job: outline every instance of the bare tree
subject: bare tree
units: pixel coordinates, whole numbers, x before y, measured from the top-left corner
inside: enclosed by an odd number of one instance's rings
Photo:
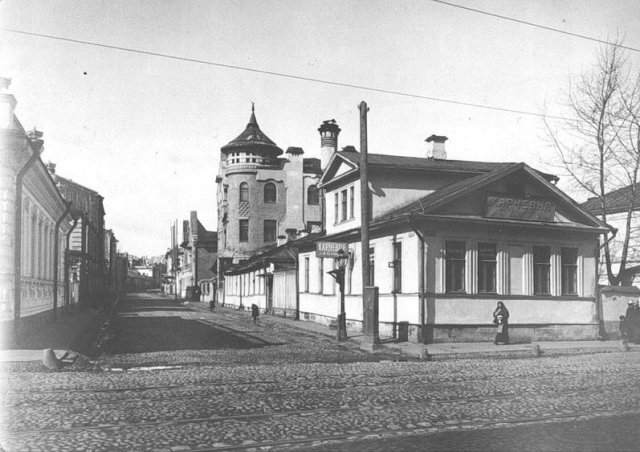
[[[610,214],[624,212],[624,227],[615,241],[606,240],[604,247],[604,261],[609,285],[619,285],[627,274],[630,240],[633,236],[634,220],[638,215],[640,188],[638,181],[640,170],[640,73],[632,73],[629,62],[619,41],[600,49],[594,66],[573,81],[568,92],[568,106],[572,117],[560,123],[552,123],[545,119],[548,135],[557,155],[557,164],[569,177],[572,188],[599,201],[597,211],[593,212],[605,222]],[[606,195],[616,191],[616,206],[609,205],[611,197]],[[619,266],[613,271],[616,262]]]

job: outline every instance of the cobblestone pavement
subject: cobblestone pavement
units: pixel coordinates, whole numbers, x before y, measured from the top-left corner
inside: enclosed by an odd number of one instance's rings
[[[343,353],[344,362],[329,362],[327,352],[333,345],[320,342],[316,361],[312,349],[305,358],[302,345],[292,357],[277,355],[288,351],[287,345],[265,345],[245,348],[143,353],[136,358],[125,355],[110,356],[94,371],[30,372],[1,372],[3,381],[0,444],[7,451],[22,450],[114,450],[167,451],[190,450],[297,450],[316,449],[363,450],[375,440],[388,441],[388,450],[402,450],[403,440],[446,432],[465,432],[501,427],[608,418],[617,415],[640,416],[640,361],[634,352],[531,359],[495,360],[467,360],[436,362],[371,362],[355,359],[360,352],[346,347]],[[121,362],[130,365],[163,361],[173,366],[182,361],[180,367],[161,370],[124,369],[120,371],[104,370]],[[260,327],[248,324],[244,332],[228,318],[229,326],[245,345],[245,333],[261,339]],[[294,334],[283,331],[268,342],[280,344]],[[250,364],[246,361],[258,350],[264,362]],[[195,365],[197,356],[208,358]]]

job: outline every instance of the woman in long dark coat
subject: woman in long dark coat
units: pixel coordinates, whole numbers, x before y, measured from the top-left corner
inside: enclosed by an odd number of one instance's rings
[[[509,344],[508,326],[509,312],[503,302],[498,302],[495,310],[493,314],[494,319],[494,323],[497,324],[497,332],[494,344],[498,345],[498,343],[502,342],[505,344]]]

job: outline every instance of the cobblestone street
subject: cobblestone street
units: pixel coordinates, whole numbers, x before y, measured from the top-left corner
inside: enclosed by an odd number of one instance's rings
[[[297,330],[263,316],[255,327],[246,313],[220,312],[209,314],[161,300],[148,300],[155,308],[142,309],[144,300],[124,303],[114,326],[120,337],[113,345],[113,355],[103,357],[89,371],[33,372],[3,370],[4,389],[0,425],[4,426],[1,443],[4,450],[162,450],[299,449],[377,450],[376,441],[388,441],[385,450],[403,450],[402,443],[418,437],[428,444],[430,435],[446,432],[470,432],[487,429],[609,418],[618,415],[640,416],[640,362],[636,353],[613,353],[533,359],[467,360],[436,362],[395,362],[308,332]],[[172,337],[185,347],[190,345],[190,330],[200,342],[200,349],[158,350]],[[154,330],[159,337],[149,337],[144,330],[146,322],[155,317],[172,328],[191,319],[178,329]],[[138,366],[172,366],[166,369],[144,370]],[[194,325],[210,325],[211,331],[194,329]],[[124,354],[132,346],[138,353]],[[128,323],[129,318],[148,320]],[[491,449],[491,443],[482,445],[483,450]]]

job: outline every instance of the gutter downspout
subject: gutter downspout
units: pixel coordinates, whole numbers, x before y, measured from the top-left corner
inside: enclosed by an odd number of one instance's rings
[[[299,279],[299,255],[298,250],[299,249],[295,248],[295,256],[290,249],[285,247],[285,249],[290,256],[294,259],[295,263],[295,280],[296,300],[296,304],[295,315],[294,320],[299,321],[300,319],[300,302]]]
[[[414,223],[414,218],[413,215],[407,218],[409,224],[416,234],[420,241],[419,246],[419,253],[420,257],[419,262],[419,272],[420,272],[418,281],[419,283],[419,310],[420,328],[419,343],[427,344],[428,339],[428,335],[426,331],[425,300],[425,241],[424,236]]]
[[[39,152],[32,149],[32,154],[28,160],[20,170],[16,177],[15,207],[14,222],[15,226],[14,243],[14,310],[15,336],[17,339],[18,329],[18,323],[20,319],[21,309],[21,290],[22,264],[21,260],[22,246],[22,203],[23,179],[28,171],[40,156]]]
[[[65,209],[63,213],[60,218],[56,222],[54,234],[54,254],[53,285],[53,307],[54,319],[56,318],[56,314],[58,305],[58,284],[59,262],[59,229],[61,224],[65,217],[69,214],[71,206],[71,201],[65,201]]]
[[[73,217],[73,224],[71,228],[66,235],[66,250],[64,262],[65,286],[65,306],[69,306],[70,302],[69,275],[69,261],[70,239],[71,235],[75,229],[78,222],[78,218]]]

